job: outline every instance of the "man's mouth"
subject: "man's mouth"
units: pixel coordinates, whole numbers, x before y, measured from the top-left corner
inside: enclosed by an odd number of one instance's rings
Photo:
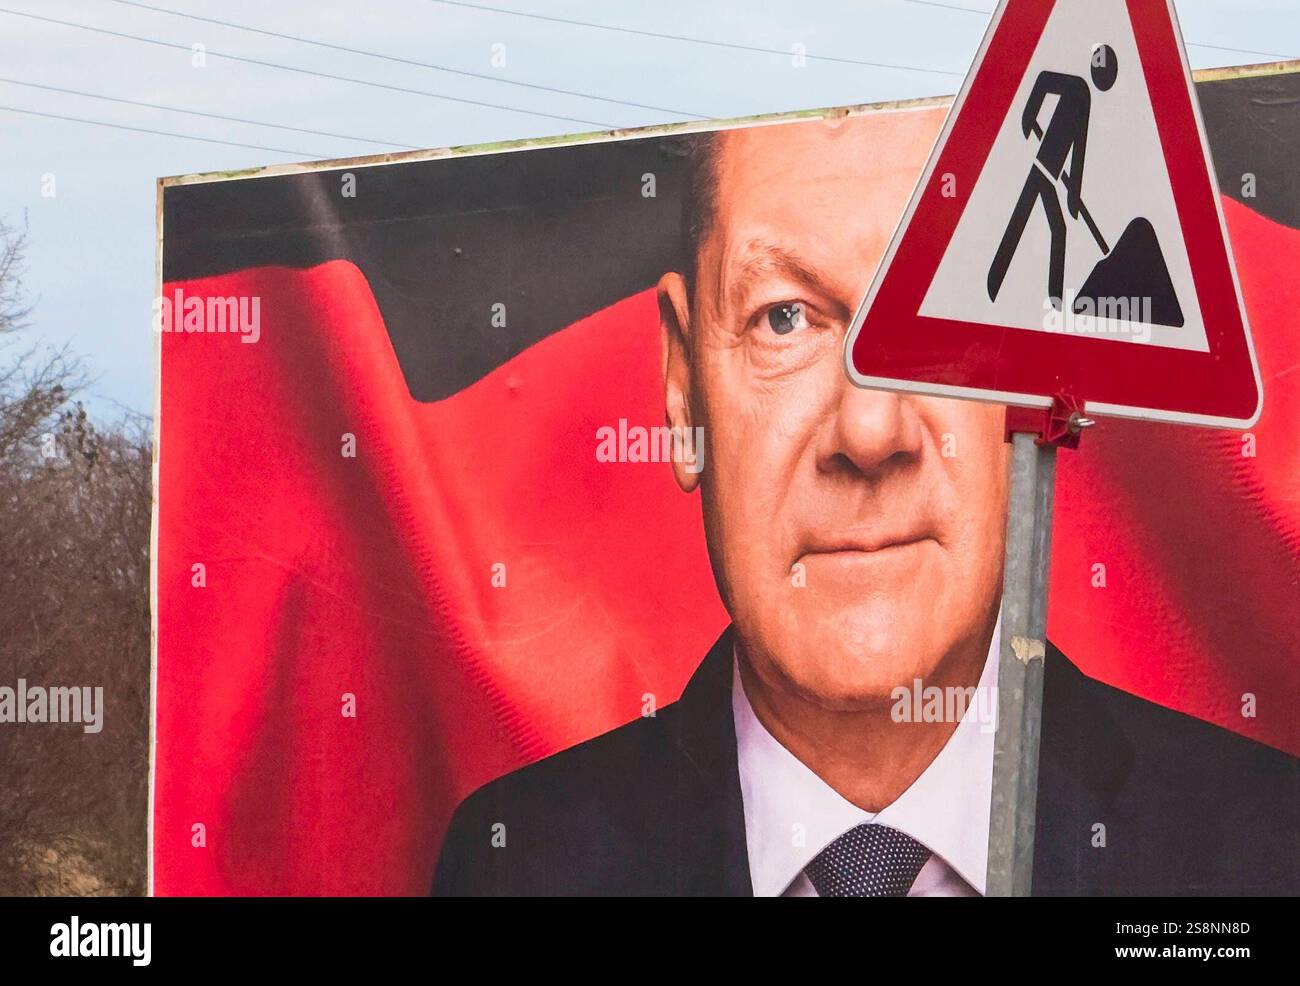
[[[874,555],[918,545],[928,541],[935,541],[934,537],[927,533],[907,533],[900,534],[858,535],[839,537],[813,539],[803,547],[799,557],[819,555]]]

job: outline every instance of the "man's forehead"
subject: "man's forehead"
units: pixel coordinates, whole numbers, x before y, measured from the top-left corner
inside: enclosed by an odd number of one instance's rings
[[[764,266],[854,298],[884,250],[942,122],[942,108],[933,113],[923,111],[768,126],[722,132],[714,145],[715,208],[710,234],[719,264],[718,273],[729,290],[740,291],[744,282],[762,274]]]
[[[844,117],[836,120],[816,120],[724,131],[718,135],[714,170],[719,204],[725,213],[759,207],[776,199],[813,195],[826,206],[846,194],[867,196],[870,205],[888,206],[911,190],[942,123],[943,108]]]

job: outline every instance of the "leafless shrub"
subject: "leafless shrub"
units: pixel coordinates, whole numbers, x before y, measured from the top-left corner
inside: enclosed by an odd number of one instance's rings
[[[79,724],[0,724],[0,894],[139,894],[145,890],[149,660],[149,540],[151,504],[151,444],[149,420],[128,413],[107,424],[95,424],[75,398],[85,379],[79,362],[67,353],[17,345],[30,311],[23,303],[22,280],[25,233],[0,222],[0,686],[15,687],[20,677],[35,685],[104,687],[103,732],[87,734]]]

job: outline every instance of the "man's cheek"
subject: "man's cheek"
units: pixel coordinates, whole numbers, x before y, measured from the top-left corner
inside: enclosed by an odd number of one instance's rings
[[[963,580],[1000,580],[1003,562],[1006,515],[1006,507],[1003,495],[1005,485],[995,471],[998,467],[997,462],[984,462],[978,468],[985,473],[980,477],[983,481],[964,491],[959,491],[960,497],[952,522],[954,533],[954,563]]]
[[[772,407],[754,387],[746,385],[743,380],[728,379],[719,383],[711,389],[705,426],[707,443],[714,462],[742,469],[752,465],[754,459],[759,458],[765,430],[772,422]]]

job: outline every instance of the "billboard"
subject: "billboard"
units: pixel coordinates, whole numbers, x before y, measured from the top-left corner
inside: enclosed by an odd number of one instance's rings
[[[944,121],[948,100],[931,100],[161,181],[152,886],[157,894],[689,894],[982,893],[991,759],[1006,479],[1001,407],[854,389],[843,373],[844,333]],[[1035,893],[1295,893],[1300,654],[1296,380],[1300,195],[1293,166],[1300,130],[1276,108],[1300,92],[1299,65],[1201,73],[1199,93],[1268,401],[1257,425],[1242,435],[1107,420],[1058,466],[1035,869]],[[891,860],[884,877],[858,888],[836,863],[866,850]]]

